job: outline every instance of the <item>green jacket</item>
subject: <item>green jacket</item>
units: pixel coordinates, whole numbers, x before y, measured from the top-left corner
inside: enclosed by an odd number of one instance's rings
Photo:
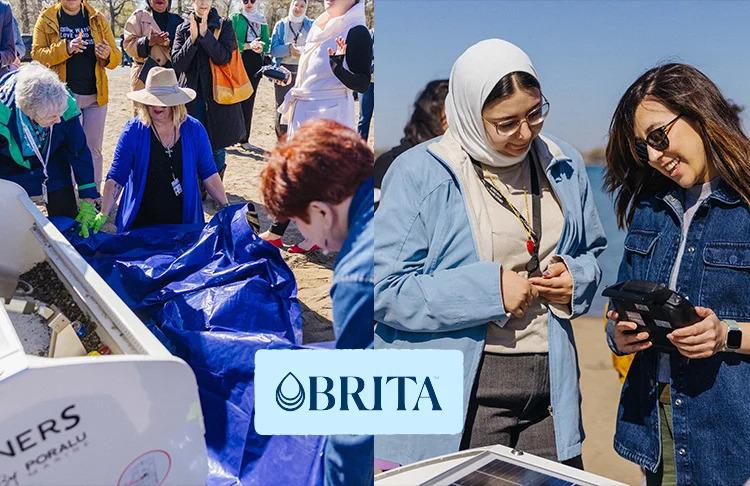
[[[249,22],[241,12],[233,14],[230,18],[237,37],[240,54],[244,51],[244,45],[247,38],[247,33],[249,26]],[[269,28],[267,23],[261,23],[260,39],[264,44],[263,54],[265,55],[270,52],[270,41]]]

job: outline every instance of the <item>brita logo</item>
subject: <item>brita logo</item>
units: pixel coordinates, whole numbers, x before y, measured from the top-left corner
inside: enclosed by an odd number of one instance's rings
[[[360,376],[340,376],[335,379],[328,376],[308,376],[310,395],[308,411],[325,411],[337,408],[342,411],[355,410],[383,411],[383,392],[396,393],[395,411],[420,410],[420,402],[427,401],[433,411],[442,410],[430,377],[419,379],[414,376],[373,376],[371,393],[367,388],[367,382]],[[276,401],[281,408],[290,412],[300,409],[304,403],[306,394],[302,384],[293,373],[289,371],[276,388]],[[416,384],[421,384],[417,393]],[[372,396],[371,400],[367,400],[366,396]]]
[[[435,433],[452,434],[460,432],[463,420],[463,357],[459,351],[428,350],[263,350],[256,352],[255,387],[255,423],[257,432],[264,435],[337,434],[395,434]]]
[[[293,373],[289,372],[281,381],[276,389],[276,402],[281,408],[287,411],[294,411],[298,409],[304,404],[305,396],[305,392],[302,384]],[[287,393],[283,392],[286,386]]]

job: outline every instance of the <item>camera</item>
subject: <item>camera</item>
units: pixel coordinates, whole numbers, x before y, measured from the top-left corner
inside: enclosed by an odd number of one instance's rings
[[[701,320],[697,314],[694,307],[684,295],[671,290],[665,284],[639,280],[628,280],[611,286],[605,289],[602,295],[611,299],[615,310],[619,315],[619,320],[635,322],[639,327],[633,333],[641,332],[645,327],[650,334],[650,338],[655,348],[663,350],[675,350],[673,346],[665,336],[673,330],[694,324]]]

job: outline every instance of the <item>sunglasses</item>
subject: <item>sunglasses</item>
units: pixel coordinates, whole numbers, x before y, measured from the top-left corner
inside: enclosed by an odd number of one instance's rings
[[[247,5],[248,3],[255,4],[256,2],[256,0],[243,0],[243,4]]]
[[[658,151],[665,151],[669,146],[669,142],[668,133],[673,125],[682,115],[682,113],[666,124],[650,131],[647,135],[645,140],[636,139],[635,144],[636,153],[641,161],[645,163],[649,162],[648,145]]]

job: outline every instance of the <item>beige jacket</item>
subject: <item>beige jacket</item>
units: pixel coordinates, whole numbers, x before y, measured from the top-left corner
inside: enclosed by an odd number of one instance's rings
[[[138,55],[138,48],[137,43],[139,39],[145,36],[149,36],[152,30],[158,33],[162,32],[150,12],[146,10],[141,9],[135,11],[128,19],[124,27],[124,37],[123,48],[134,60],[131,71],[131,86],[134,91],[144,88],[144,84],[139,78],[141,70],[146,59]],[[164,66],[167,62],[171,60],[171,44],[168,46],[152,46],[150,50],[150,57],[161,66]]]

